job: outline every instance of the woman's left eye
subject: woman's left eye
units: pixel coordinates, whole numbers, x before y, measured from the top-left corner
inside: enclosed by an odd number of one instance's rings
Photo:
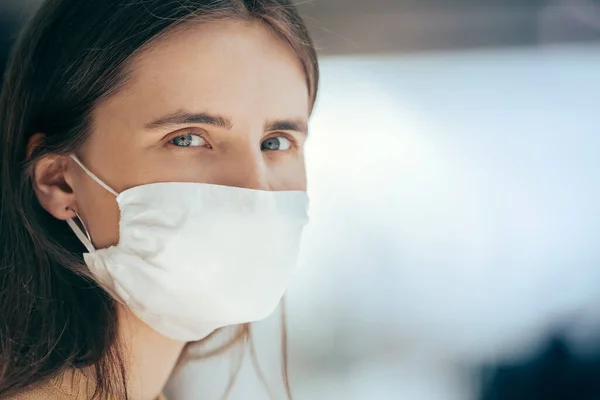
[[[292,144],[290,140],[284,137],[280,136],[278,137],[272,137],[265,140],[261,143],[261,150],[270,151],[285,151],[290,149]]]
[[[170,143],[178,147],[197,147],[206,146],[207,144],[206,140],[201,136],[197,134],[191,133],[180,135],[170,140]]]

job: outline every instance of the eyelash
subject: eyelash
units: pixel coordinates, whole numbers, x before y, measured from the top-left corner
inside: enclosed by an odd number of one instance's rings
[[[193,150],[197,150],[198,148],[211,149],[212,147],[206,137],[198,132],[193,130],[188,130],[190,131],[186,131],[172,135],[167,138],[166,144],[167,146],[176,148],[178,150],[188,151]],[[207,143],[206,146],[202,146],[198,147],[194,146],[178,146],[172,143],[173,139],[183,136],[185,136],[188,135],[199,137]]]
[[[284,152],[289,151],[293,149],[299,148],[299,144],[297,140],[293,135],[282,132],[277,132],[273,134],[266,137],[262,139],[261,143],[271,138],[278,137],[282,137],[290,141],[291,146],[289,150],[281,151]]]
[[[200,148],[209,149],[213,149],[209,142],[205,136],[195,131],[191,130],[180,133],[175,134],[168,137],[166,143],[167,146],[176,148],[178,150],[187,151],[196,150]],[[207,142],[207,145],[198,147],[192,146],[178,146],[172,143],[172,142],[176,137],[191,135],[199,137],[203,140]],[[290,151],[293,147],[295,149],[299,147],[298,141],[293,135],[283,132],[277,132],[273,134],[262,139],[261,143],[266,140],[276,137],[283,137],[291,142],[291,146],[290,150],[286,150],[282,152]]]

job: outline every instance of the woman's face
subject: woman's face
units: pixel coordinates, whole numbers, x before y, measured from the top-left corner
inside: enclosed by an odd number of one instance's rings
[[[91,136],[77,153],[83,163],[102,180],[118,192],[142,184],[173,181],[207,183],[263,190],[307,190],[303,150],[309,113],[309,96],[305,76],[296,54],[266,27],[259,23],[224,21],[202,24],[179,31],[159,41],[135,60],[130,81],[120,92],[94,110]],[[72,160],[68,165],[65,178],[73,193],[71,206],[86,222],[96,248],[105,248],[118,242],[119,213],[115,197],[87,176]]]

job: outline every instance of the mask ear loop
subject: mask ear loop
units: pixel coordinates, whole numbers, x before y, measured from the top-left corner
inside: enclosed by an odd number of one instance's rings
[[[80,216],[74,210],[69,208],[70,210],[74,212],[80,223],[81,227],[72,219],[67,220],[67,222],[70,227],[79,239],[90,253],[96,251],[91,241],[91,238],[88,230]],[[75,154],[71,154],[71,157],[87,175],[102,187],[116,197],[118,197],[118,193],[100,179],[85,166],[79,159]],[[81,228],[82,226],[85,231],[84,233]]]
[[[116,197],[118,197],[118,193],[109,186],[106,184],[87,168],[79,159],[75,154],[71,154],[71,158],[80,166],[87,175],[106,190],[112,194]]]
[[[82,219],[75,210],[68,208],[74,212],[82,227],[83,227],[83,231],[80,227],[74,220],[73,218],[69,219],[66,221],[75,234],[82,243],[90,253],[96,251],[92,243],[90,235],[88,230],[85,224]]]
[[[96,250],[92,244],[90,235],[88,230],[83,220],[75,210],[70,208],[68,209],[75,213],[76,217],[83,228],[83,231],[78,223],[72,218],[66,221],[73,231],[78,238],[90,253],[94,252]],[[97,285],[109,294],[114,300],[127,307],[126,303],[120,299],[121,298],[115,290],[109,285],[97,279],[94,279]]]

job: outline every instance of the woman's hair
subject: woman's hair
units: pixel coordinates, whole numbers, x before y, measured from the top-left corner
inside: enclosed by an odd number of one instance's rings
[[[225,19],[262,21],[294,51],[304,70],[312,106],[315,100],[318,84],[318,68],[316,52],[303,21],[289,0],[46,0],[21,35],[10,57],[0,97],[0,398],[53,376],[68,368],[92,367],[97,381],[95,398],[117,393],[126,398],[126,376],[121,347],[118,342],[117,309],[115,301],[96,285],[82,259],[85,250],[64,222],[53,218],[39,204],[33,190],[31,167],[41,157],[55,154],[66,155],[73,152],[86,138],[90,131],[91,113],[96,106],[121,89],[129,78],[133,57],[173,30],[186,24]],[[37,132],[45,133],[45,139],[28,155],[28,140]],[[250,332],[249,325],[243,325],[230,344],[247,341]],[[287,386],[287,371],[284,365],[284,377]]]

